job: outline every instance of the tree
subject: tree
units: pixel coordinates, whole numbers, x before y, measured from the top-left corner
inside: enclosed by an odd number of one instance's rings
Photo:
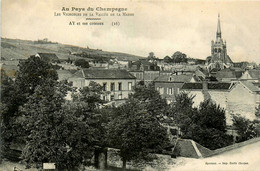
[[[125,104],[117,108],[116,112],[117,116],[107,125],[107,141],[110,146],[116,148],[120,149],[120,155],[123,161],[123,168],[127,167],[126,166],[126,161],[143,159],[147,160],[148,153],[152,150],[160,150],[168,141],[167,136],[166,129],[161,126],[156,117],[150,115],[146,110],[143,105],[144,104],[139,103],[137,99],[132,99]]]
[[[33,94],[36,87],[43,84],[48,80],[49,80],[50,86],[55,86],[56,83],[57,85],[58,75],[52,64],[45,61],[38,57],[32,56],[26,60],[20,62],[19,67],[19,69],[17,77],[15,81],[16,86],[17,84],[18,91],[20,91],[23,96],[27,97]]]
[[[256,121],[250,121],[250,120],[243,117],[237,115],[233,115],[232,119],[233,123],[233,125],[236,129],[237,130],[238,136],[236,141],[239,142],[245,141],[258,136],[259,132],[259,121],[255,120]],[[258,126],[258,130],[257,128]]]
[[[90,67],[88,62],[84,59],[79,59],[75,61],[75,65],[78,66],[82,67],[83,68],[89,68]]]
[[[226,128],[226,123],[225,110],[215,103],[214,103],[210,100],[206,100],[200,104],[198,116],[198,124],[206,128],[212,128],[225,132]]]
[[[181,130],[182,133],[185,138],[185,136],[189,137],[190,132],[190,128],[193,123],[193,118],[197,113],[197,109],[195,108],[193,108],[193,100],[194,96],[192,96],[187,93],[181,93],[176,96],[176,101],[172,104],[171,105],[171,111],[169,115],[169,116],[173,117],[173,118],[177,125]]]
[[[28,132],[28,136],[26,138],[26,145],[23,150],[23,154],[22,156],[28,167],[34,166],[38,168],[45,162],[55,162],[58,168],[62,168],[73,169],[81,164],[87,158],[91,157],[94,145],[94,132],[87,123],[81,118],[74,115],[74,110],[68,104],[64,105],[66,92],[62,89],[67,86],[62,86],[63,88],[50,86],[49,82],[45,82],[45,84],[37,86],[34,94],[30,96],[27,103],[22,107],[21,112],[23,114],[24,120],[22,123],[23,128]]]
[[[19,67],[18,75],[14,83],[6,77],[4,81],[4,86],[1,90],[1,95],[4,96],[3,104],[4,110],[1,110],[1,117],[4,118],[1,127],[5,136],[3,137],[5,145],[10,142],[19,143],[18,138],[23,143],[25,143],[22,156],[28,167],[34,166],[38,167],[42,165],[42,162],[56,162],[58,168],[74,168],[89,158],[92,154],[96,134],[87,121],[77,115],[73,115],[78,111],[74,111],[73,104],[67,103],[64,98],[68,91],[72,91],[71,84],[66,81],[57,82],[58,77],[57,73],[51,64],[40,59],[34,56],[32,56],[24,61],[20,62]]]
[[[187,60],[187,55],[179,51],[175,52],[172,56],[172,58],[175,63],[181,63],[182,62],[187,63],[188,58]]]
[[[159,118],[167,114],[168,105],[165,99],[162,98],[157,90],[155,90],[155,88],[153,84],[149,84],[148,86],[144,85],[137,85],[134,89],[134,93],[130,95],[130,100],[131,98],[134,99],[139,100],[141,104],[143,104],[145,109],[147,109],[147,112],[152,115]]]
[[[232,144],[233,140],[232,136],[226,134],[226,123],[225,110],[210,100],[205,100],[205,101],[201,103],[198,111],[198,115],[196,115],[194,119],[197,126],[197,128],[193,130],[192,138],[199,143],[204,146],[211,149],[215,149],[223,147]]]
[[[82,118],[94,131],[96,134],[96,141],[98,145],[102,146],[104,143],[103,139],[105,132],[104,127],[102,124],[107,122],[102,113],[101,115],[100,106],[105,102],[99,97],[102,95],[103,91],[103,87],[99,84],[95,82],[91,81],[88,87],[84,87],[81,89],[79,89],[79,92],[72,95],[73,97],[73,102],[70,103],[71,110],[73,111],[73,115],[77,116],[78,118]]]
[[[154,54],[154,52],[150,52],[147,58],[148,60],[152,60],[156,59],[156,58]]]
[[[19,70],[15,82],[6,77],[2,77],[4,82],[1,89],[2,103],[4,103],[5,109],[1,111],[2,125],[1,124],[3,142],[6,149],[4,150],[8,151],[8,147],[11,142],[16,143],[24,143],[23,136],[24,130],[22,130],[19,119],[18,119],[21,115],[18,109],[28,101],[28,97],[34,93],[36,86],[44,84],[47,79],[52,87],[57,84],[58,75],[51,64],[35,56],[32,56],[27,59],[20,62],[19,66]]]
[[[73,94],[73,101],[82,101],[87,103],[90,109],[88,110],[92,111],[98,107],[100,107],[98,106],[104,102],[102,101],[100,97],[103,92],[102,93],[103,87],[101,85],[93,81],[91,81],[88,86],[84,87],[81,89],[79,89],[79,93],[77,93]]]
[[[206,100],[200,104],[199,108],[193,107],[193,100],[194,96],[190,96],[189,94],[185,93],[180,93],[176,98],[176,102],[172,105],[172,109],[171,116],[173,116],[177,124],[180,128],[182,133],[181,137],[184,138],[192,139],[202,145],[208,148],[213,149],[220,148],[232,144],[232,136],[226,135],[226,128],[225,111],[218,105],[217,105],[210,100]]]
[[[1,145],[0,150],[1,155],[0,156],[0,163],[2,158],[8,150],[8,146],[13,137],[13,131],[12,131],[14,126],[12,123],[15,121],[13,116],[11,112],[12,111],[14,107],[12,103],[13,96],[15,95],[15,91],[14,82],[12,79],[7,76],[3,70],[1,70],[1,74],[0,95],[0,100],[1,98],[0,105],[0,118],[1,116],[0,123],[0,131],[1,129],[0,136],[1,134],[0,139],[1,143],[0,144]]]

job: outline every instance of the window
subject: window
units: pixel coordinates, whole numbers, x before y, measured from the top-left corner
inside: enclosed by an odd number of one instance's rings
[[[173,88],[169,88],[168,90],[168,94],[171,95],[173,94]]]
[[[111,88],[110,86],[111,91],[114,91],[115,89],[115,83],[111,83]]]
[[[114,95],[111,95],[110,98],[111,101],[115,100],[114,99]]]
[[[119,94],[118,97],[118,99],[122,99],[122,94]]]
[[[122,89],[122,83],[120,81],[118,84],[118,90],[121,91]]]
[[[106,101],[106,96],[103,96],[103,100]]]
[[[107,89],[107,83],[103,83],[103,91],[106,91]]]
[[[128,90],[132,90],[132,82],[128,82]]]

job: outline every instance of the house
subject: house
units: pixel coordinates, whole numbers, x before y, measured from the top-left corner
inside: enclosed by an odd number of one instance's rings
[[[256,82],[260,82],[260,70],[256,69],[251,69],[253,70],[246,70],[242,75],[240,78],[240,80],[244,80]]]
[[[144,59],[139,59],[138,61],[132,62],[130,60],[129,65],[129,69],[135,71],[135,70],[148,71],[159,71],[159,68],[156,63],[149,62],[148,60]]]
[[[238,114],[246,118],[251,120],[256,119],[255,112],[257,107],[260,103],[260,90],[259,86],[252,82],[246,81],[239,81],[234,83],[232,82],[207,82],[205,81],[201,83],[186,83],[182,86],[181,90],[189,93],[195,96],[193,100],[194,100],[194,106],[199,106],[199,104],[205,100],[210,99],[214,102],[219,105],[226,110],[226,120],[228,126],[232,125],[232,114]]]
[[[242,76],[243,72],[244,71],[239,70],[241,71],[235,71],[234,69],[226,68],[222,70],[216,72],[215,76],[219,82],[220,81],[225,82],[236,81]]]
[[[79,70],[57,70],[58,77],[58,81],[68,80],[69,82],[70,78],[74,77],[74,74]]]
[[[229,92],[233,86],[234,84],[230,82],[212,82],[202,81],[204,82],[188,83],[184,83],[182,87],[181,86],[181,91],[187,92],[194,97],[193,102],[194,100],[194,106],[197,107],[201,104],[200,103],[206,100],[210,99],[221,107],[225,109],[227,108],[227,101]],[[227,118],[227,124],[230,124],[231,118]]]
[[[94,60],[89,61],[89,65],[92,67],[99,68],[108,68],[109,62],[109,60],[107,59],[102,59],[104,58],[99,59],[99,58]]]
[[[128,67],[129,60],[118,60],[118,64],[120,64],[121,68],[123,68],[127,69]]]
[[[59,59],[55,53],[38,53],[34,56],[39,57],[44,60],[50,62],[59,62]]]
[[[164,71],[160,71],[160,76],[166,75],[171,76],[169,75],[174,75],[173,71],[163,70]]]
[[[80,68],[81,67],[77,66],[73,63],[71,62],[73,61],[67,62],[69,61],[62,61],[61,59],[61,63],[56,64],[65,70],[76,70]]]
[[[159,92],[162,97],[166,99],[168,103],[174,102],[175,100],[175,96],[180,93],[179,92],[180,88],[182,87],[184,83],[191,82],[196,82],[196,81],[193,75],[161,75],[161,76],[154,80],[155,88]]]
[[[132,63],[133,62],[129,61],[129,72],[134,75],[137,79],[137,81],[143,81],[148,84],[149,83],[153,81],[160,75],[160,70],[156,62],[152,63],[145,59],[142,59]]]
[[[128,99],[129,95],[130,94],[131,94],[136,83],[136,78],[126,70],[101,69],[84,69],[76,72],[73,76],[68,79],[73,82],[73,86],[79,88],[83,88],[84,86],[88,86],[91,81],[93,81],[103,86],[104,95],[100,98],[104,99],[102,100],[111,101],[124,99]]]
[[[258,84],[256,83],[248,81],[238,81],[233,87],[230,91],[227,97],[227,108],[226,108],[229,115],[234,114],[238,114],[242,116],[251,120],[256,119],[255,112],[256,112],[256,108],[260,103],[260,89]]]
[[[164,57],[163,61],[166,63],[171,63],[173,61],[171,57],[167,56],[165,57]]]
[[[196,59],[190,58],[188,58],[187,61],[188,64],[191,65],[195,65],[196,63]]]

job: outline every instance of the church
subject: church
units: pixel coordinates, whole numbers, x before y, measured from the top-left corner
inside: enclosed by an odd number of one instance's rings
[[[211,56],[207,57],[206,62],[207,67],[208,71],[212,71],[213,69],[217,71],[220,70],[227,68],[229,68],[233,63],[229,56],[227,54],[227,48],[226,41],[223,41],[221,34],[220,19],[220,15],[218,15],[218,20],[216,36],[216,41],[212,40],[211,45]]]

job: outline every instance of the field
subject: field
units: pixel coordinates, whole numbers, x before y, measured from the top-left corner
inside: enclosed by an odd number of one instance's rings
[[[29,40],[9,39],[5,38],[1,38],[1,55],[2,59],[8,60],[25,59],[32,55],[34,55],[37,53],[55,53],[59,58],[60,59],[66,59],[70,58],[71,60],[80,58],[84,58],[85,57],[81,57],[71,54],[79,53],[83,53],[83,52],[89,55],[117,58],[119,60],[130,60],[134,61],[137,60],[142,57],[134,55],[124,53],[116,52],[111,52],[103,51],[100,49],[93,49],[64,44],[49,42],[44,42],[46,43],[35,41]]]

